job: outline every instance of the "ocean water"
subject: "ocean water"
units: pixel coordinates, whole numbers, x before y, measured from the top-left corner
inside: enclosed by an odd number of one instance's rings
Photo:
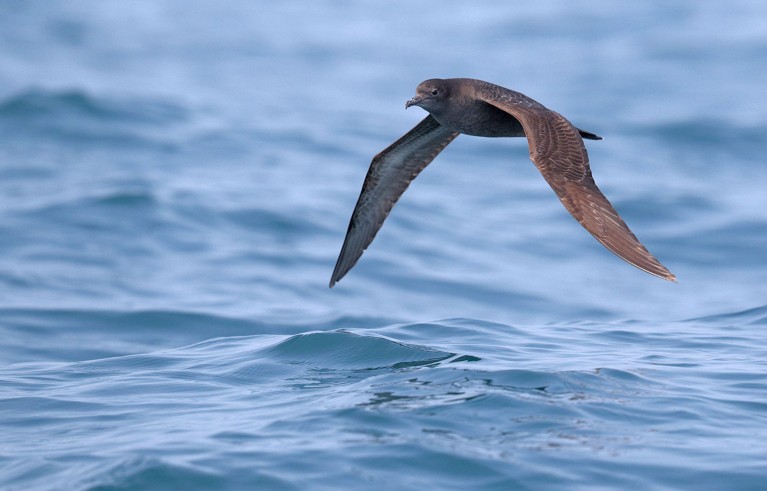
[[[754,1],[710,2],[439,2],[207,2],[139,1],[0,2],[0,490],[414,489],[758,490],[767,488],[767,98],[767,3]],[[570,218],[528,159],[524,140],[458,137],[413,184],[357,266],[333,289],[326,288],[370,159],[425,116],[419,108],[403,109],[421,79],[472,76],[522,91],[605,140],[587,142],[595,179],[640,239],[680,280],[675,284],[652,277],[614,258]]]

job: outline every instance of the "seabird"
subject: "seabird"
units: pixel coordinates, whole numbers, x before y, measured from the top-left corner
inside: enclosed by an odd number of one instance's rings
[[[599,136],[576,128],[564,117],[523,94],[503,87],[476,79],[428,79],[417,86],[415,97],[406,102],[405,107],[418,106],[430,113],[419,124],[373,158],[352,216],[343,245],[330,281],[331,288],[355,265],[378,231],[394,205],[415,177],[459,134],[487,137],[527,137],[531,159],[571,215],[607,249],[634,266],[652,275],[674,282],[677,278],[642,245],[598,187],[593,179],[583,139],[602,140]]]

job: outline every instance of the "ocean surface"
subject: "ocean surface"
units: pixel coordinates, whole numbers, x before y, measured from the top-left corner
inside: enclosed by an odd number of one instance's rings
[[[211,2],[158,0],[41,2],[10,0],[0,3],[0,485],[1,490],[467,490],[767,490],[767,2],[644,1],[442,2]],[[370,159],[425,116],[420,108],[403,109],[419,81],[435,77],[473,77],[524,92],[605,140],[587,142],[595,179],[638,237],[680,280],[674,284],[642,273],[606,251],[568,215],[530,161],[525,140],[458,137],[413,184],[356,267],[332,290],[327,285]]]

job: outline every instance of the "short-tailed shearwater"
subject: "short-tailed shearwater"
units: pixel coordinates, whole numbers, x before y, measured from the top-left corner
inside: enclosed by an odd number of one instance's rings
[[[627,262],[648,273],[674,282],[677,278],[641,244],[597,186],[593,179],[583,138],[601,140],[599,136],[576,128],[564,117],[525,95],[497,85],[474,79],[429,79],[418,85],[415,97],[406,102],[405,107],[418,106],[430,113],[406,134],[373,158],[352,216],[342,248],[330,281],[330,288],[353,267],[374,238],[393,206],[416,176],[459,134],[488,137],[527,137],[531,159],[571,215],[605,247]]]

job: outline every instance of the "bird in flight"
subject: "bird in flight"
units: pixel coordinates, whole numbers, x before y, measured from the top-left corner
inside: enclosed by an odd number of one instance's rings
[[[601,140],[599,136],[576,128],[564,117],[523,94],[503,87],[476,79],[429,79],[418,85],[415,97],[406,102],[405,107],[419,106],[430,114],[403,136],[373,158],[352,216],[330,283],[331,288],[353,267],[370,244],[394,205],[415,177],[459,134],[487,137],[527,137],[531,159],[571,215],[607,249],[634,266],[652,275],[674,282],[677,278],[653,256],[631,231],[594,181],[583,139]]]

